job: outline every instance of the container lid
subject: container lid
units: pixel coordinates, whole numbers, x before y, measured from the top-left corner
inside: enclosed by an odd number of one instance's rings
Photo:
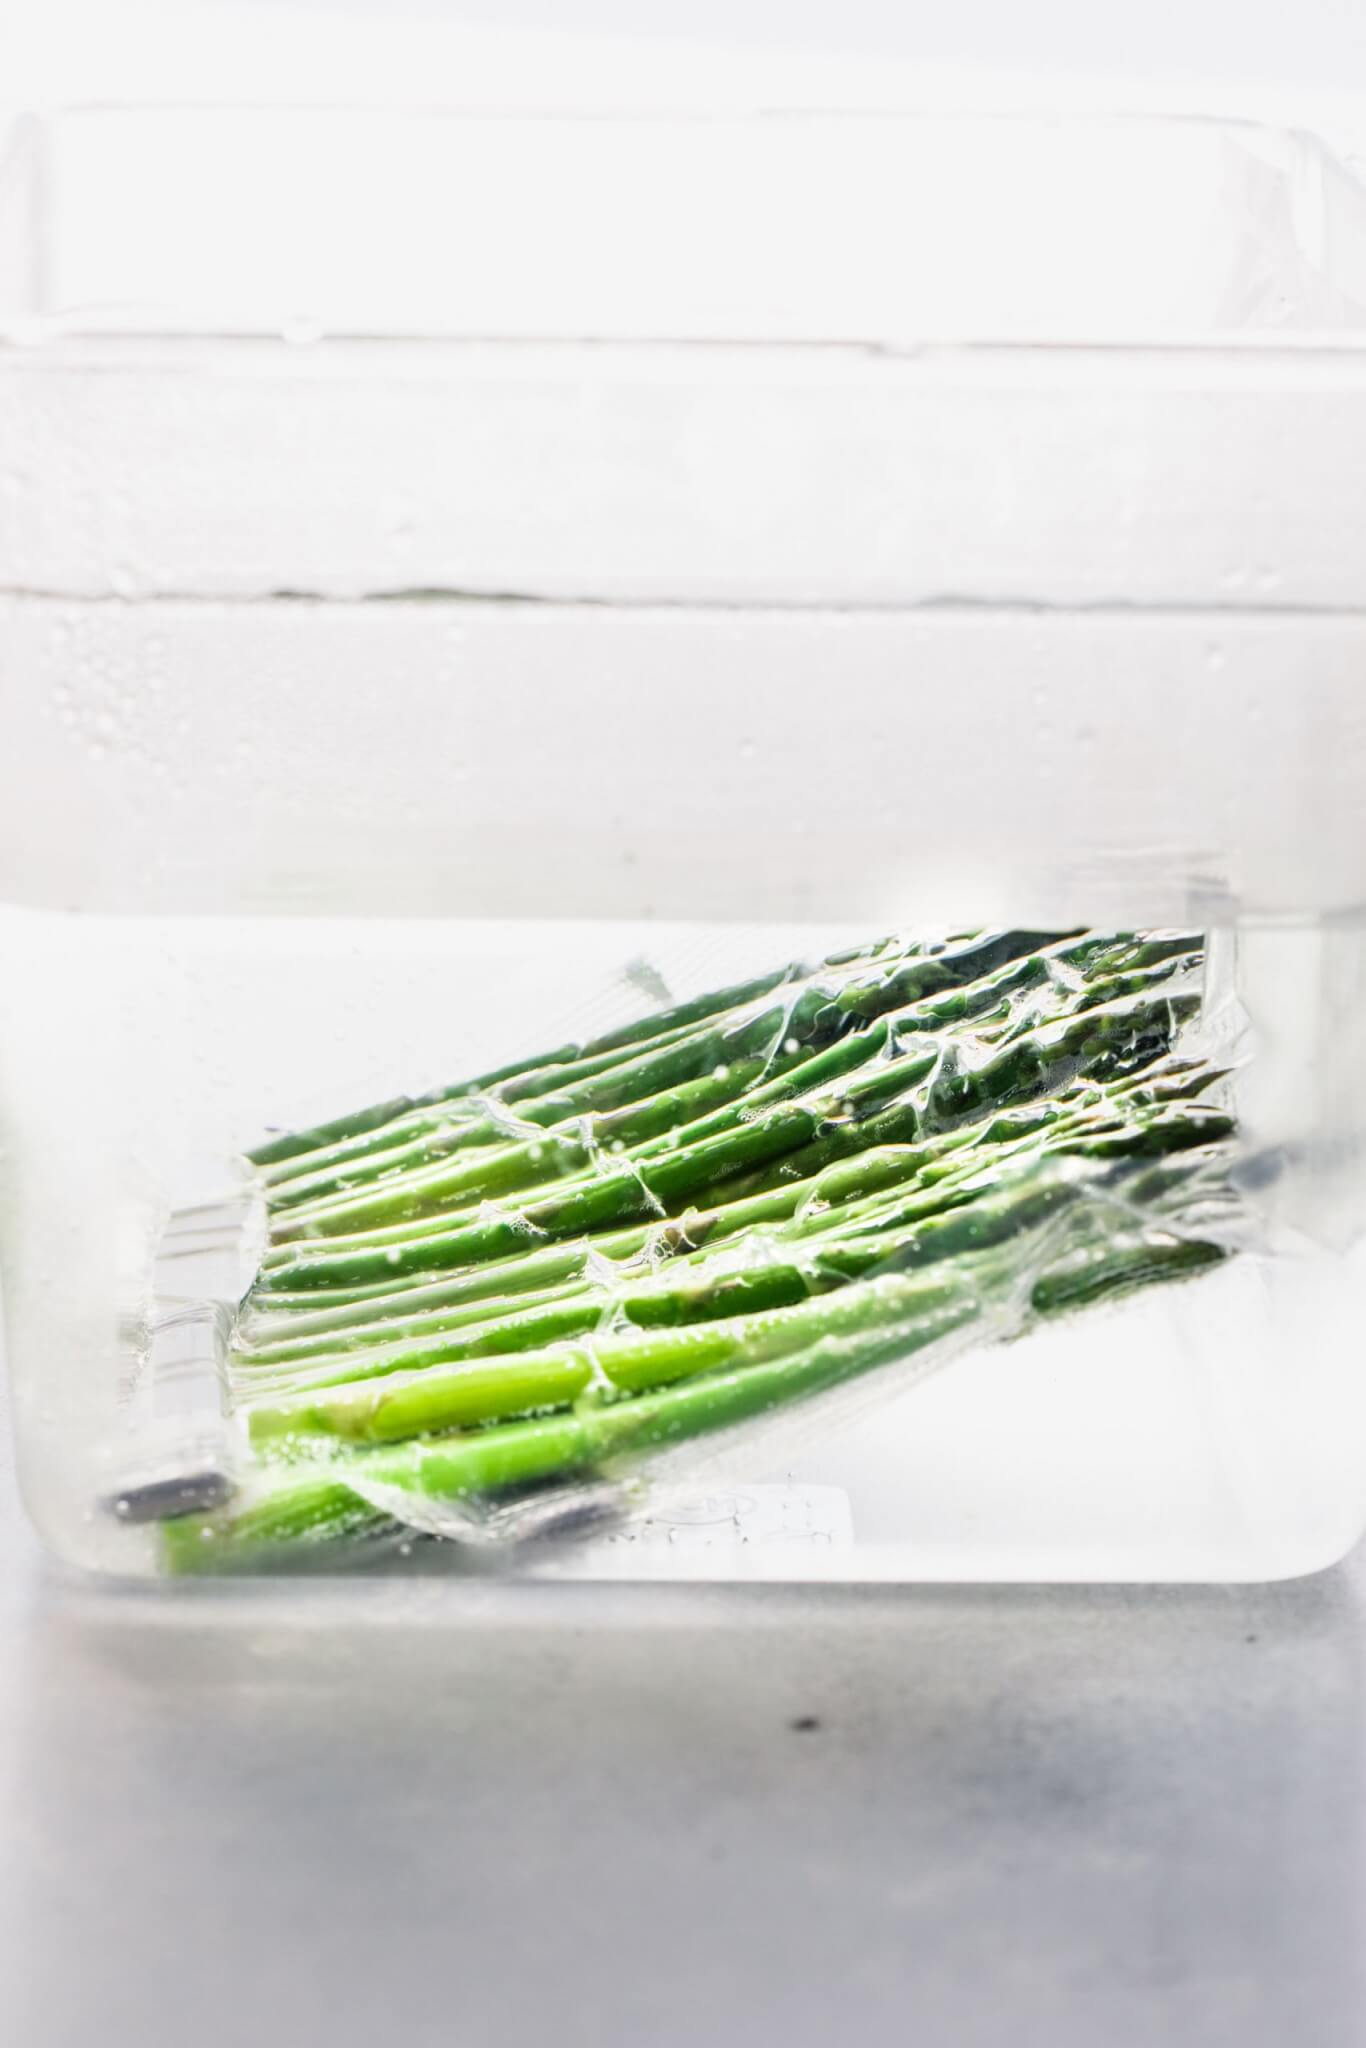
[[[842,114],[489,117],[368,111],[163,109],[78,111],[18,124],[9,145],[0,314],[10,331],[110,331],[625,341],[1141,344],[1361,334],[1366,330],[1366,223],[1356,182],[1308,136],[1190,119]]]
[[[454,594],[603,601],[807,605],[1356,606],[1366,585],[1366,194],[1308,137],[1193,120],[829,115],[601,118],[160,109],[72,112],[15,124],[0,186],[0,433],[9,480],[0,500],[0,587],[94,595]]]

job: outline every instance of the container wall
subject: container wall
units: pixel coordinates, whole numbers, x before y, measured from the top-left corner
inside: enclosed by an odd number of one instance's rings
[[[19,124],[0,157],[0,1250],[25,1494],[60,1552],[109,1569],[153,1569],[158,1539],[129,1514],[128,1460],[190,1436],[206,1487],[244,1440],[213,1376],[265,1229],[241,1156],[264,1137],[610,1033],[709,989],[896,933],[1191,933],[1190,1043],[1236,1133],[1218,1150],[1218,1265],[1038,1328],[983,1278],[928,1384],[898,1362],[675,1462],[650,1513],[515,1568],[581,1574],[1248,1578],[1311,1570],[1343,1552],[1366,1519],[1360,1320],[1366,1197],[1366,211],[1356,182],[1309,140],[1207,124],[795,120],[601,122],[97,112]],[[965,1042],[944,1070],[967,1101],[998,1041]],[[610,1180],[592,1129],[557,1137]],[[1065,959],[1047,983],[1070,1002],[1086,979]],[[497,1136],[532,1143],[495,1091]],[[686,1084],[727,1086],[727,1059]]]
[[[601,1542],[531,1569],[919,1576],[1261,1576],[1314,1568],[1349,1545],[1363,1516],[1366,1433],[1352,1322],[1359,1309],[1366,948],[1348,887],[1361,854],[1353,800],[1361,628],[1352,620],[727,613],[541,606],[107,603],[28,598],[4,607],[3,657],[26,779],[11,774],[0,1103],[4,1132],[4,1292],[28,1492],[41,1525],[67,1555],[137,1569],[153,1548],[101,1507],[119,1478],[121,1397],[136,1380],[157,1243],[171,1207],[230,1189],[235,1156],[270,1127],[308,1125],[371,1100],[420,1092],[643,1015],[653,1007],[903,925],[1209,929],[1213,1044],[1233,1067],[1248,1212],[1241,1253],[1222,1270],[951,1361],[932,1383],[890,1400],[877,1381],[683,1469],[682,1524],[709,1499],[752,1501],[762,1542],[722,1514],[708,1539]]]

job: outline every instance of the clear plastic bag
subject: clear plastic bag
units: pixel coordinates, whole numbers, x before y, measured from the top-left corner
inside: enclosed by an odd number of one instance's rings
[[[854,1405],[886,1401],[969,1347],[1013,1339],[1042,1321],[1218,1264],[1257,1231],[1228,1085],[1246,1033],[1220,954],[1195,935],[1000,932],[941,938],[898,936],[768,972],[475,1081],[398,1099],[256,1145],[232,1194],[179,1207],[166,1223],[129,1416],[135,1453],[107,1491],[115,1516],[160,1524],[162,1560],[176,1572],[274,1564],[344,1543],[369,1546],[397,1529],[490,1553],[598,1527],[607,1512],[640,1512],[640,1479],[662,1458],[673,1481],[728,1441],[763,1463],[779,1430],[812,1443]]]

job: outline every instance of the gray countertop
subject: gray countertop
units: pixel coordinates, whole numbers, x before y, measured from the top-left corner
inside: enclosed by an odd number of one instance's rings
[[[915,2042],[917,2048],[1083,2044],[1330,2048],[1366,2040],[1366,1566],[1282,1587],[1185,1591],[674,1588],[371,1581],[122,1594],[64,1575],[37,1556],[4,1473],[0,1519],[0,1918],[6,2041],[32,2048],[87,2044],[507,2044]]]

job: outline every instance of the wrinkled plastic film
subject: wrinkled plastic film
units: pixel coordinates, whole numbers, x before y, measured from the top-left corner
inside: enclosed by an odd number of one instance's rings
[[[223,1168],[221,1183],[170,1211],[158,1233],[149,1291],[127,1316],[134,1365],[122,1403],[119,1432],[107,1455],[104,1494],[105,1505],[126,1524],[154,1523],[178,1513],[219,1508],[233,1497],[239,1474],[231,1416],[228,1364],[241,1299],[252,1282],[266,1238],[266,1204],[250,1177],[237,1166]]]
[[[166,1456],[115,1495],[123,1516],[160,1521],[173,1568],[288,1562],[405,1531],[497,1557],[638,1513],[652,1476],[671,1483],[738,1458],[754,1473],[894,1398],[967,1349],[1013,1340],[1053,1315],[1087,1312],[1154,1282],[1186,1278],[1269,1239],[1236,1131],[1239,1079],[1252,1045],[1232,935],[1007,933],[885,938],[782,969],[455,1086],[401,1097],[266,1141],[231,1196],[176,1213],[163,1241],[151,1327],[192,1325],[219,1419],[185,1435],[181,1492]],[[164,1295],[178,1274],[205,1276],[198,1301]]]

